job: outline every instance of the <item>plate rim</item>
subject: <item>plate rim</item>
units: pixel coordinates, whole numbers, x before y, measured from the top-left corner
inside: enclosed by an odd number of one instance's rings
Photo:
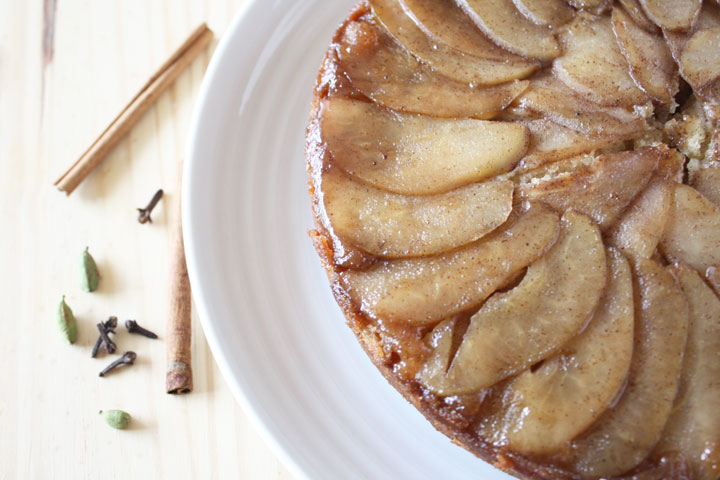
[[[196,249],[196,239],[193,234],[194,219],[192,209],[193,188],[191,179],[197,162],[200,141],[198,135],[203,118],[208,108],[208,100],[211,95],[221,67],[231,48],[233,38],[241,32],[241,26],[249,18],[252,8],[260,3],[256,0],[247,0],[234,15],[228,27],[223,33],[211,58],[202,80],[193,108],[188,132],[189,136],[184,150],[185,158],[182,169],[181,190],[181,214],[182,232],[187,269],[191,286],[200,284],[198,260],[194,253]],[[209,319],[209,310],[206,299],[199,289],[192,289],[192,302],[197,311],[197,316],[213,357],[225,382],[229,387],[236,401],[256,431],[294,477],[303,480],[311,480],[306,471],[288,451],[276,432],[271,430],[246,395],[237,378],[233,375],[228,359],[219,344],[218,332]]]
[[[279,418],[290,420],[300,419],[266,405],[269,399],[257,393],[274,393],[285,398],[283,385],[276,384],[268,391],[263,390],[267,383],[252,373],[263,369],[253,370],[255,355],[242,355],[235,346],[251,333],[242,328],[243,322],[231,321],[246,308],[253,309],[253,302],[232,302],[218,281],[229,280],[237,288],[244,289],[245,279],[223,275],[226,258],[213,254],[220,241],[222,255],[236,256],[235,236],[215,240],[217,235],[231,230],[243,237],[245,229],[237,230],[238,225],[226,222],[217,223],[218,216],[235,197],[222,192],[237,191],[234,185],[221,184],[216,176],[227,168],[234,169],[238,158],[231,155],[239,147],[231,139],[239,134],[235,129],[235,120],[242,122],[245,113],[252,111],[254,94],[265,69],[272,66],[268,61],[287,38],[277,26],[289,22],[292,28],[288,31],[295,35],[293,19],[304,18],[309,6],[326,4],[333,7],[332,14],[328,11],[322,24],[315,22],[315,29],[299,29],[317,38],[312,39],[325,52],[328,38],[332,38],[333,25],[326,25],[324,21],[340,24],[347,10],[333,10],[343,4],[349,9],[356,0],[313,0],[306,3],[295,0],[277,0],[261,2],[253,0],[247,1],[235,14],[221,38],[205,73],[193,109],[186,145],[181,194],[184,244],[190,281],[195,290],[193,298],[198,319],[219,370],[248,420],[281,463],[298,479],[336,478],[340,471],[343,478],[391,478],[406,477],[408,472],[413,472],[414,478],[436,478],[447,474],[438,459],[457,463],[458,477],[473,479],[479,474],[492,478],[510,478],[491,464],[480,461],[470,452],[457,446],[437,429],[407,398],[391,386],[363,352],[356,338],[352,338],[353,352],[358,353],[358,363],[341,378],[353,378],[347,374],[363,370],[370,376],[366,380],[381,389],[380,397],[395,407],[397,416],[409,423],[397,424],[395,431],[401,431],[409,424],[417,434],[410,442],[417,448],[406,452],[420,457],[388,455],[386,451],[394,451],[395,445],[404,446],[411,440],[404,435],[398,437],[395,444],[379,443],[386,447],[379,450],[376,433],[387,427],[385,423],[375,423],[375,429],[367,431],[367,422],[350,422],[346,424],[382,462],[386,469],[370,468],[376,463],[364,461],[352,453],[357,448],[347,445],[343,438],[323,427],[327,416],[325,411],[308,410],[315,412],[314,419],[325,440],[307,442],[306,430],[313,430],[317,425],[304,423],[304,430],[290,429]],[[367,395],[367,388],[357,394],[365,401],[359,405],[374,415],[388,406],[377,404],[378,394]],[[317,305],[311,306],[314,314],[326,315],[330,312],[324,307],[331,308],[339,321],[345,317],[330,294],[320,311],[316,311]],[[313,265],[317,265],[317,280],[326,277],[319,264],[313,246],[308,242],[307,252],[303,251],[300,256],[312,253]],[[297,167],[297,173],[303,172],[302,186],[292,187],[293,195],[302,195],[307,200],[305,168]],[[318,57],[318,66],[307,72],[307,88],[315,84],[320,61]],[[317,448],[320,444],[325,452],[338,448],[342,455],[327,460]],[[327,376],[323,375],[322,387],[334,398],[334,383],[327,384]],[[307,97],[308,103],[302,109],[302,127],[304,132],[311,99]],[[256,266],[252,261],[239,258],[239,271]],[[340,326],[345,338],[355,337],[344,321]],[[343,409],[333,403],[324,405],[337,414]],[[294,225],[302,228],[303,238],[307,239],[307,225]],[[260,248],[264,243],[251,243],[245,247]],[[288,410],[306,417],[305,412],[298,412],[288,404]],[[252,205],[252,197],[246,195],[244,205]],[[347,411],[346,415],[356,419],[356,411]],[[294,115],[300,115],[299,105],[294,105]],[[428,451],[426,441],[438,448]],[[221,187],[216,195],[208,187]],[[274,283],[274,277],[265,275],[264,279]],[[292,154],[304,159],[301,150]],[[273,235],[278,233],[269,228],[266,233]],[[320,44],[319,29],[322,29],[322,48]],[[236,96],[228,103],[228,94]],[[296,371],[301,378],[306,372]],[[366,476],[355,469],[361,467]],[[295,91],[295,99],[299,98],[299,91]],[[345,385],[352,391],[355,385]],[[296,297],[296,301],[303,301],[303,297]],[[389,476],[388,472],[394,472],[397,476]],[[255,164],[246,160],[247,166]],[[436,477],[431,477],[430,472],[435,472]],[[328,443],[327,438],[337,441]]]

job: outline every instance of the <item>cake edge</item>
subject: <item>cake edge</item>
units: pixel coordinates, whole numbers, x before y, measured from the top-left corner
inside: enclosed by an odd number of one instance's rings
[[[349,14],[340,24],[322,60],[314,89],[306,134],[305,154],[308,177],[308,189],[311,201],[314,225],[308,234],[326,272],[334,298],[344,314],[346,323],[358,340],[363,350],[390,385],[397,391],[427,419],[434,428],[458,445],[499,470],[523,480],[561,480],[574,478],[568,471],[537,463],[523,457],[517,457],[511,452],[503,452],[468,433],[455,429],[440,417],[417,383],[412,381],[403,381],[393,372],[383,351],[380,335],[365,328],[371,323],[352,304],[349,298],[338,285],[338,271],[334,264],[335,252],[332,237],[323,224],[314,178],[322,169],[328,154],[321,141],[319,121],[321,103],[328,93],[328,81],[338,81],[336,52],[340,37],[348,23],[371,12],[366,0],[361,0],[351,9]]]

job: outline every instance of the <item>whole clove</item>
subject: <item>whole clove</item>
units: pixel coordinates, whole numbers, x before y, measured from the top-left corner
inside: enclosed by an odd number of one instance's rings
[[[151,217],[151,213],[163,195],[163,190],[159,189],[154,195],[147,206],[144,208],[138,208],[139,213],[138,218],[139,223],[143,224],[147,222],[152,223]]]
[[[146,329],[141,326],[134,320],[126,320],[125,325],[129,333],[136,333],[144,336],[148,338],[156,339],[159,337],[155,333]]]
[[[104,326],[103,322],[97,324],[97,327],[100,334],[100,337],[105,345],[106,350],[111,354],[115,352],[117,347],[115,343],[108,337],[108,332]]]
[[[132,365],[137,357],[136,353],[131,351],[122,353],[124,354],[121,357],[114,361],[99,373],[99,377],[104,377],[108,373],[118,367],[124,365]]]
[[[114,329],[117,327],[118,318],[114,316],[111,316],[104,322],[102,324],[106,334],[109,338],[109,333],[115,333]],[[94,358],[96,357],[98,353],[100,348],[104,342],[103,336],[99,335],[93,348],[91,353],[91,357]]]

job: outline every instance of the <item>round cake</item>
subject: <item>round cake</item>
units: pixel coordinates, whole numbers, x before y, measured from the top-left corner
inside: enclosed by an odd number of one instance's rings
[[[311,235],[335,297],[363,348],[388,381],[450,439],[483,459],[521,479],[719,479],[720,475],[720,154],[720,3],[710,0],[366,0],[353,9],[332,40],[319,72],[307,133],[306,156],[315,225]]]

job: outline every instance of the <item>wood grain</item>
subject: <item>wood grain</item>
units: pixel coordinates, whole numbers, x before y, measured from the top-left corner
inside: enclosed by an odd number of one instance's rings
[[[94,478],[107,471],[110,478],[195,478],[292,479],[237,405],[214,363],[197,318],[193,318],[194,392],[182,397],[165,394],[165,339],[151,340],[117,329],[118,350],[132,350],[139,354],[135,366],[102,379],[96,375],[113,358],[105,354],[90,359],[90,350],[97,335],[94,324],[116,314],[121,322],[130,318],[161,334],[167,312],[169,231],[168,222],[176,184],[176,164],[183,154],[193,104],[210,55],[204,52],[150,110],[69,199],[52,186],[54,179],[93,141],[123,105],[196,24],[205,19],[219,38],[244,0],[119,0],[93,2],[85,0],[31,1],[0,0],[0,147],[0,298],[2,302],[0,346],[5,366],[0,373],[0,478]],[[76,346],[65,345],[55,328],[54,311],[63,293],[77,316],[80,333]],[[102,276],[98,292],[84,293],[80,287],[78,262],[84,246],[90,246]],[[127,431],[114,431],[103,422],[98,410],[121,408],[134,415],[133,427]],[[136,212],[158,188],[165,188],[166,196],[153,213],[153,224],[139,225]],[[54,11],[52,43],[46,43],[50,26],[47,10]]]

